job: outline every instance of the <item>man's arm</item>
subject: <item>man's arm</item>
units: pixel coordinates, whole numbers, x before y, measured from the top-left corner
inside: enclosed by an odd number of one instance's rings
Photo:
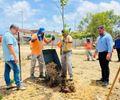
[[[33,34],[31,38],[31,42],[35,42],[38,38],[36,34]]]
[[[98,53],[96,50],[93,56],[95,59]]]
[[[111,36],[110,35],[107,39],[108,52],[107,56],[106,57],[106,58],[108,61],[111,60],[111,56],[113,48],[113,41]]]
[[[108,52],[111,53],[112,53],[113,45],[113,41],[111,36],[110,35],[107,39]]]
[[[11,55],[13,56],[16,63],[18,63],[18,59],[13,47],[13,41],[11,37],[11,36],[8,35],[4,37],[6,44],[7,45]]]
[[[49,40],[45,38],[44,37],[44,41],[47,45],[48,44],[52,42],[52,40],[53,39]]]
[[[18,59],[14,50],[13,45],[9,44],[8,46],[9,52],[10,50],[11,55],[13,55],[15,62],[18,63]]]
[[[47,45],[48,44],[55,40],[55,36],[53,34],[50,40],[48,40],[45,38],[44,37],[44,41]]]

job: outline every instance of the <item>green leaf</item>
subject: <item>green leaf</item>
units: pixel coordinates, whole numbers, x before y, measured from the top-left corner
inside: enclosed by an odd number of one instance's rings
[[[63,6],[67,5],[68,1],[69,0],[60,0],[61,6]]]

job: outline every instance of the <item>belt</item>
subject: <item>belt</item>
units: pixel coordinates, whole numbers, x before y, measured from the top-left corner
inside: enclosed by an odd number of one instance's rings
[[[71,50],[67,51],[63,51],[63,54],[65,54],[73,51]]]
[[[98,52],[101,53],[108,53],[108,51],[104,51],[102,52]]]

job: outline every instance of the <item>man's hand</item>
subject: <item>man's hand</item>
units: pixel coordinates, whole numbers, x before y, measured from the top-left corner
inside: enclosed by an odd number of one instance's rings
[[[93,58],[96,58],[97,54],[97,52],[95,52],[93,56]]]
[[[106,57],[106,58],[109,62],[111,59],[111,53],[108,53]]]
[[[55,36],[53,34],[51,40],[54,41],[55,40]]]
[[[16,57],[14,57],[14,60],[17,65],[19,63],[19,59]]]

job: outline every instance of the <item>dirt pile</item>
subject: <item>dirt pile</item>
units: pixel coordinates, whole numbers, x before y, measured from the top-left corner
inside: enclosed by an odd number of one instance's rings
[[[71,93],[76,91],[75,88],[74,82],[73,81],[69,81],[63,80],[61,84],[61,88],[60,92],[67,93]]]
[[[46,79],[44,80],[39,79],[41,78],[35,78],[34,80],[26,81],[28,82],[24,81],[26,84],[32,83],[29,81],[32,81],[36,84],[41,84],[43,81],[43,85],[44,83],[46,87],[46,85],[52,88],[56,87],[57,88],[59,89],[56,91],[66,93],[71,93],[76,91],[75,88],[74,81],[67,80],[66,78],[61,77],[60,71],[57,70],[57,66],[58,68],[57,64],[56,64],[53,62],[52,62],[46,65]]]
[[[59,72],[57,70],[57,64],[56,64],[53,62],[52,62],[46,65],[46,71],[48,84],[50,87],[55,87],[59,85],[61,80]]]
[[[56,64],[53,62],[46,65],[47,73],[46,71],[47,75],[48,78],[47,79],[49,80],[48,84],[51,88],[52,87],[60,86],[60,92],[69,93],[77,91],[75,89],[74,82],[73,81],[69,81],[65,78],[63,78],[61,77],[59,72],[57,70],[57,64]]]

